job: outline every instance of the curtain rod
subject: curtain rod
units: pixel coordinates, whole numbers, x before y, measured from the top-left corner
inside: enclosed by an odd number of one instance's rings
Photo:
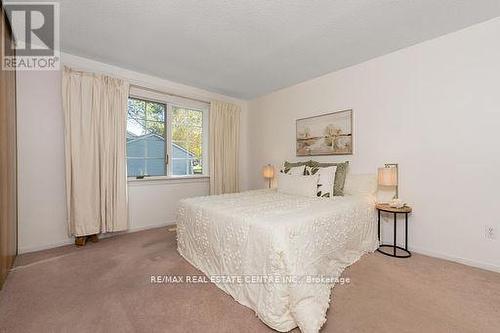
[[[99,73],[101,74],[119,78],[130,82],[128,86],[148,91],[167,95],[182,98],[189,99],[191,100],[209,104],[212,103],[208,100],[205,100],[197,98],[190,97],[177,94],[171,93],[156,89],[147,87],[144,86],[139,83],[132,83],[130,79],[125,77],[118,76],[114,74],[103,73]],[[72,71],[81,73],[85,73],[96,74],[93,72],[84,70],[76,69],[72,66],[65,65],[64,68],[65,67]]]
[[[152,92],[163,94],[176,97],[188,99],[204,103],[206,103],[210,104],[210,101],[205,100],[191,97],[181,95],[167,92],[152,88],[145,87],[137,84],[132,84],[131,82],[130,87],[134,87],[140,89]]]

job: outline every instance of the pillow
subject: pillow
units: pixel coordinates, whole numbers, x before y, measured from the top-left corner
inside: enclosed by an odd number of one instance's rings
[[[304,176],[305,166],[296,166],[298,167],[293,167],[289,168],[287,172],[285,172],[286,174],[291,175],[297,175]]]
[[[374,174],[347,174],[346,181],[344,191],[345,194],[353,195],[354,194],[375,194],[377,191],[377,176]]]
[[[278,187],[277,191],[282,193],[302,196],[311,197],[316,197],[318,180],[319,175],[306,176],[298,175],[290,175],[282,173],[278,173]]]
[[[314,173],[319,175],[318,181],[317,196],[322,197],[328,198],[333,196],[334,182],[336,174],[337,166],[329,166],[331,167],[318,168]],[[313,172],[311,167],[306,166],[306,170],[305,171],[306,175],[311,175]]]
[[[306,166],[308,162],[291,162],[285,161],[283,167],[282,172],[287,173],[293,167]]]
[[[284,163],[283,172],[286,173],[293,167],[304,166],[304,165],[308,166],[313,170],[311,174],[315,174],[320,168],[325,167],[335,166],[337,167],[334,184],[333,196],[342,196],[344,188],[346,175],[348,170],[349,161],[332,163],[322,163],[315,161],[311,160],[304,162],[291,162],[285,161]]]
[[[334,166],[338,167],[336,169],[334,185],[333,190],[333,196],[343,196],[343,192],[345,184],[346,175],[347,175],[349,161],[344,162],[334,163],[320,163],[312,160],[307,162],[309,167],[309,169],[305,171],[307,176],[309,171],[309,174],[315,174],[321,168]]]

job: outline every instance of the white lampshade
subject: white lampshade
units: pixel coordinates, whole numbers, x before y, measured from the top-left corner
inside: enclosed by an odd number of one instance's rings
[[[272,179],[274,176],[274,167],[272,165],[268,164],[262,168],[262,174],[264,178],[268,179]]]
[[[379,168],[378,171],[378,181],[379,185],[386,186],[396,186],[398,185],[398,181],[397,168],[395,167],[385,167],[383,168]]]

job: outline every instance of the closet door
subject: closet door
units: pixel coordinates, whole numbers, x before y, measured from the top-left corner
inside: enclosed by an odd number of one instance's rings
[[[6,71],[2,70],[0,65],[0,289],[3,284],[9,270],[12,266],[15,257],[17,253],[17,153],[16,130],[16,77],[15,71]],[[0,39],[5,43],[10,43],[12,38],[11,28],[6,18],[5,14],[2,9],[1,26],[1,33],[3,38]],[[3,62],[3,53],[1,56]]]

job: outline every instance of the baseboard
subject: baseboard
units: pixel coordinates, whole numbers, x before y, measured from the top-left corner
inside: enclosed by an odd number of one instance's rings
[[[126,231],[127,233],[140,231],[163,227],[173,225],[177,224],[176,223],[175,219],[174,221],[171,221],[157,224],[153,225],[144,226],[138,227],[132,227]]]
[[[492,264],[482,262],[475,260],[458,257],[445,254],[426,250],[419,248],[410,247],[410,251],[416,253],[428,256],[446,260],[455,262],[469,266],[500,273],[500,266]]]
[[[20,247],[18,250],[18,254],[23,254],[45,250],[67,245],[74,244],[74,237],[69,237],[66,239],[47,244],[31,247]],[[116,236],[116,235],[129,233],[158,228],[176,224],[175,221],[168,221],[170,222],[165,222],[157,224],[137,227],[132,227],[127,230],[123,232],[103,234],[100,238],[106,238]]]

